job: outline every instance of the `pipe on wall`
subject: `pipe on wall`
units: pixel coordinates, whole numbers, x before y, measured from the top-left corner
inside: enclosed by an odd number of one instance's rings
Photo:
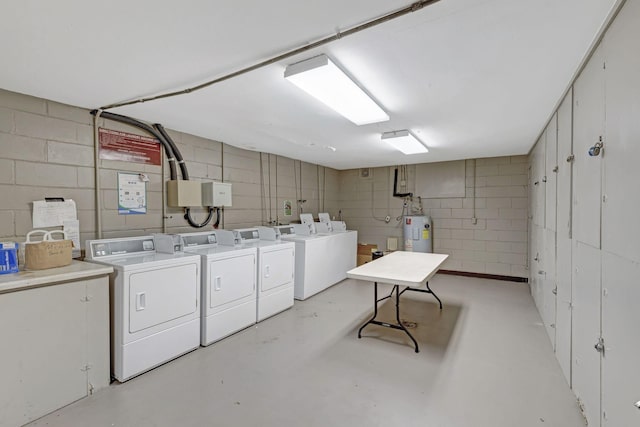
[[[99,150],[100,150],[99,143],[99,132],[98,121],[102,113],[102,110],[97,110],[93,117],[94,137],[94,165],[95,193],[95,205],[96,213],[95,217],[96,221],[96,239],[102,239],[102,208],[101,191]]]

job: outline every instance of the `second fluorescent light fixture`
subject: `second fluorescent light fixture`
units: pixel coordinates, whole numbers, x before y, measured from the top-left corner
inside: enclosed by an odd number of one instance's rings
[[[416,138],[407,130],[401,130],[399,131],[387,132],[382,134],[381,139],[396,149],[407,155],[413,154],[426,153],[428,152],[428,148],[420,141]]]
[[[388,114],[378,105],[352,80],[325,55],[321,55],[288,66],[285,71],[284,77],[303,90],[357,125],[362,125],[390,120]]]

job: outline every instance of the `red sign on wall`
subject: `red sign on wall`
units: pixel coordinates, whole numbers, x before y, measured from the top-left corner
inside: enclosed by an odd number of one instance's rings
[[[122,161],[140,163],[152,165],[161,165],[161,153],[159,141],[155,138],[147,137],[129,133],[99,128],[100,159]]]

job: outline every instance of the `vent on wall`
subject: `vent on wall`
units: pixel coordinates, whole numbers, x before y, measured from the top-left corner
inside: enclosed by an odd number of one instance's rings
[[[361,168],[359,174],[360,178],[367,179],[365,178],[369,178],[373,175],[372,174],[371,168]]]

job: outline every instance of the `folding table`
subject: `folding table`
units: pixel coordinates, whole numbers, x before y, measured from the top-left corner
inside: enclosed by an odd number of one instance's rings
[[[429,286],[428,282],[435,274],[444,261],[449,257],[445,254],[440,254],[397,251],[355,268],[347,272],[348,278],[370,281],[374,283],[374,316],[358,330],[358,338],[361,338],[361,332],[368,324],[374,324],[390,328],[402,330],[408,335],[415,345],[415,353],[419,352],[418,343],[400,320],[399,304],[400,296],[407,290],[432,294],[436,298],[442,310],[442,302]],[[392,297],[395,292],[396,324],[376,320],[378,312],[378,303]],[[394,285],[390,294],[385,297],[378,299],[378,283],[385,283]],[[400,286],[406,287],[402,291],[398,291]],[[427,289],[419,289],[424,284]]]

